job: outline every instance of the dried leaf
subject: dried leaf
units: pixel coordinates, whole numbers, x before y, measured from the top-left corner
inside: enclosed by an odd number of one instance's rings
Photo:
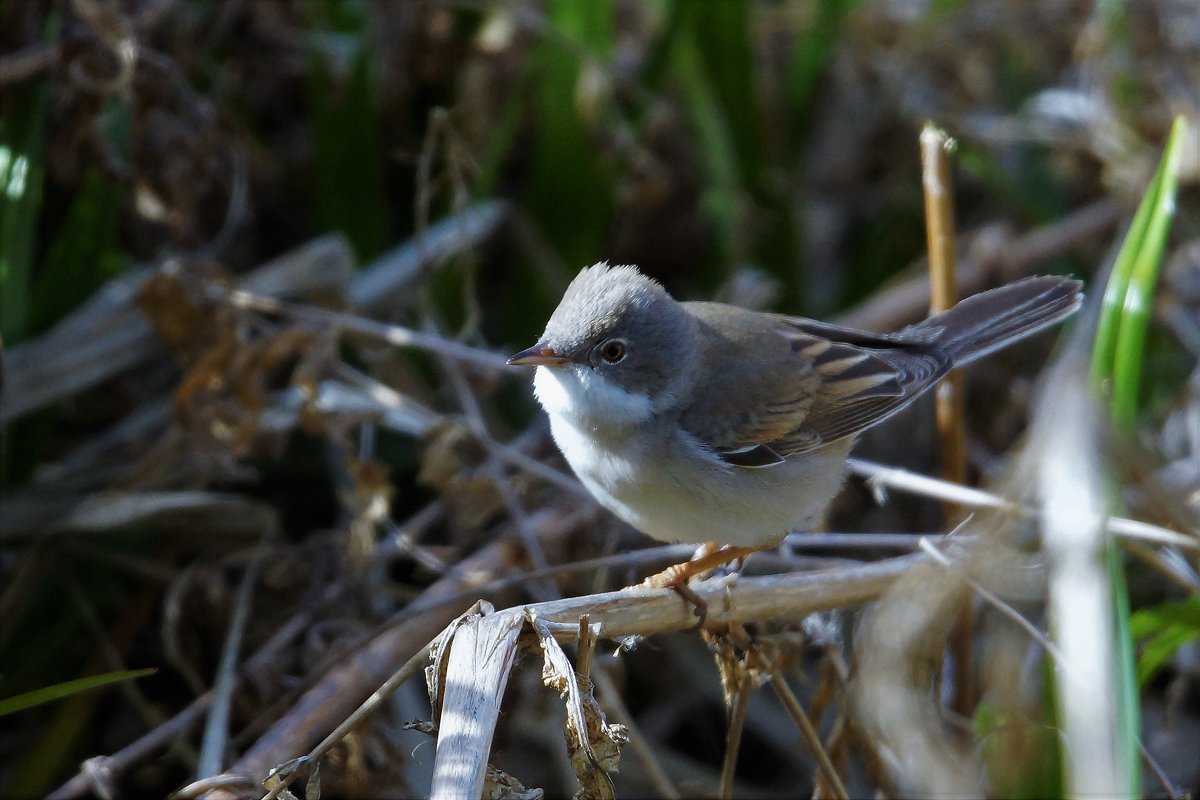
[[[538,635],[544,654],[543,681],[547,686],[556,690],[566,700],[567,716],[565,734],[569,757],[581,786],[575,795],[578,800],[608,800],[616,797],[615,790],[608,773],[617,771],[622,746],[629,740],[628,730],[622,725],[608,723],[593,695],[591,681],[577,674],[570,661],[544,621],[530,614],[528,620]]]

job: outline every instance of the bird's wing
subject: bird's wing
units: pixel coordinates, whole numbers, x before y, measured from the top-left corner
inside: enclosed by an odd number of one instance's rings
[[[689,309],[701,322],[708,375],[719,384],[696,388],[695,400],[680,419],[684,429],[716,451],[732,466],[768,467],[789,457],[858,433],[902,409],[949,370],[952,359],[943,349],[929,342],[898,339],[782,315],[763,316],[702,303],[688,303]]]

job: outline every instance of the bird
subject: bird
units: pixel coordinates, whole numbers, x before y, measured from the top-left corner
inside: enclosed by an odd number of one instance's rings
[[[1066,277],[1031,277],[970,296],[949,309],[896,332],[879,334],[783,314],[756,311],[716,302],[680,302],[635,266],[600,263],[582,269],[569,285],[536,344],[508,358],[510,366],[534,366],[533,393],[548,416],[553,440],[576,475],[600,504],[637,529],[660,541],[701,544],[692,560],[651,576],[645,584],[682,591],[693,576],[776,544],[791,531],[805,529],[822,516],[843,485],[846,461],[860,434],[906,408],[947,373],[1034,334],[1072,315],[1082,303],[1081,282]]]

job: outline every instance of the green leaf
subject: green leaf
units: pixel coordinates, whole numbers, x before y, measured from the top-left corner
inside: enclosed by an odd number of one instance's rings
[[[718,245],[725,263],[733,263],[746,257],[746,246],[739,241],[738,200],[743,188],[743,180],[733,132],[702,67],[696,44],[689,40],[682,40],[676,46],[673,65],[682,85],[698,145],[697,156],[702,161],[705,188],[700,197],[701,210],[716,232]]]
[[[143,669],[120,671],[71,680],[0,700],[0,717],[59,700],[97,688],[150,675],[157,672],[156,667]]]
[[[1130,616],[1130,630],[1132,638],[1141,642],[1141,653],[1137,662],[1137,678],[1139,685],[1144,686],[1152,680],[1162,668],[1170,662],[1179,648],[1200,638],[1200,595],[1194,595],[1184,600],[1162,604],[1139,611]]]
[[[1092,380],[1098,387],[1110,382],[1111,411],[1118,430],[1129,431],[1135,420],[1145,341],[1157,278],[1165,247],[1167,233],[1174,214],[1178,177],[1187,122],[1181,115],[1174,122],[1157,171],[1141,201],[1114,263],[1104,295],[1092,362]]]
[[[1200,595],[1194,595],[1184,600],[1164,603],[1138,610],[1131,617],[1131,633],[1135,639],[1143,639],[1171,626],[1185,626],[1200,629]]]
[[[707,0],[680,0],[678,7],[679,23],[685,36],[680,39],[680,45],[686,40],[694,48],[691,55],[710,87],[717,112],[723,119],[738,160],[740,173],[748,179],[755,179],[760,174],[763,151],[750,29],[751,4],[732,2],[711,2]]]
[[[1110,383],[1110,409],[1115,428],[1128,434],[1135,421],[1146,334],[1159,270],[1174,209],[1182,144],[1186,130],[1184,118],[1179,116],[1174,122],[1156,173],[1141,201],[1112,268],[1105,291],[1092,357],[1091,375],[1094,386],[1102,390]],[[1167,637],[1146,651],[1135,667],[1130,606],[1120,551],[1115,543],[1110,543],[1106,555],[1113,600],[1114,635],[1119,651],[1115,656],[1119,715],[1118,726],[1132,795],[1140,790],[1140,700],[1137,688],[1167,660],[1180,637]]]

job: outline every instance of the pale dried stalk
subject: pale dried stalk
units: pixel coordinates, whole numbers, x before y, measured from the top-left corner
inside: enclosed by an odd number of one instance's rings
[[[604,670],[597,670],[591,675],[594,685],[598,688],[601,704],[610,715],[626,727],[629,737],[629,744],[634,755],[638,760],[657,796],[669,800],[678,800],[681,796],[675,787],[666,771],[660,763],[648,741],[628,709],[612,681]]]
[[[12,347],[6,354],[6,374],[0,406],[0,422],[6,422],[98,384],[163,351],[150,326],[135,307],[138,293],[155,270],[145,267],[109,281],[82,306],[43,335]],[[240,288],[259,295],[294,296],[316,289],[343,286],[353,274],[353,254],[348,241],[340,235],[329,234],[313,240],[253,270],[238,282]]]
[[[254,536],[277,525],[277,513],[272,506],[235,493],[192,490],[173,491],[115,491],[94,493],[80,500],[72,507],[62,508],[69,501],[32,496],[0,501],[0,515],[6,522],[0,530],[0,542],[14,542],[45,534],[97,534],[126,529],[164,528],[175,533],[207,533],[214,530],[231,537]]]
[[[238,657],[241,651],[243,637],[250,615],[254,591],[260,570],[268,554],[268,543],[274,530],[266,530],[262,535],[243,574],[235,597],[233,610],[222,649],[213,686],[213,700],[209,709],[196,771],[197,780],[209,778],[221,772],[229,736],[229,727],[234,690],[237,683]]]
[[[242,290],[228,292],[228,301],[236,308],[285,316],[291,319],[348,331],[372,337],[396,346],[422,349],[446,358],[469,363],[496,372],[505,368],[505,357],[497,353],[463,344],[445,337],[371,319],[355,314],[328,310],[315,306],[287,302]]]

